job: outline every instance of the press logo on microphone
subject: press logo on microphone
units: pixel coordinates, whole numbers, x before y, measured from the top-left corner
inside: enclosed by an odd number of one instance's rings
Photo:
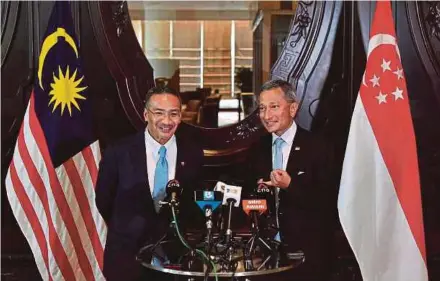
[[[209,201],[214,200],[214,192],[212,191],[204,191],[203,194],[203,199]]]
[[[267,201],[263,199],[257,200],[259,199],[254,199],[252,200],[244,200],[242,201],[243,207],[244,212],[247,214],[252,211],[257,211],[260,213],[264,213],[267,209]]]

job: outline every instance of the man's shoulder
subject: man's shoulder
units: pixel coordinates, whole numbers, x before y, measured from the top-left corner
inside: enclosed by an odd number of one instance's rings
[[[322,158],[323,154],[329,157],[333,152],[333,148],[332,143],[329,139],[324,133],[317,131],[308,131],[302,128],[298,127],[299,128],[297,132],[295,139],[298,137],[298,139],[294,141],[295,145],[300,146],[304,152],[309,154],[310,156],[315,155],[319,158]]]
[[[297,131],[295,138],[306,144],[315,145],[323,145],[327,142],[324,136],[321,132],[313,131],[309,131],[303,128],[298,126]]]
[[[197,130],[196,130],[189,125],[185,123],[181,123],[175,133],[176,141],[179,145],[187,146],[202,149],[202,142],[201,144],[200,139],[198,136]]]
[[[143,130],[127,136],[125,136],[112,142],[108,145],[106,149],[111,150],[117,151],[120,150],[124,150],[128,148],[129,147],[142,142],[143,141],[145,141],[144,134],[144,130]]]

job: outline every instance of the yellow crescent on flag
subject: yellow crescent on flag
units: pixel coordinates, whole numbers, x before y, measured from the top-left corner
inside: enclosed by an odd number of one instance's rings
[[[48,53],[53,46],[55,46],[58,41],[58,37],[64,37],[65,41],[70,45],[75,52],[77,58],[79,57],[78,50],[76,45],[72,37],[68,34],[64,28],[57,28],[57,30],[45,38],[39,58],[38,76],[40,88],[44,90],[42,83],[42,73],[45,59]]]

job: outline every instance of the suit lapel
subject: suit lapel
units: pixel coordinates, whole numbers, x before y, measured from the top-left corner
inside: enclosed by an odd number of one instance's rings
[[[269,180],[270,178],[270,174],[272,170],[272,136],[271,134],[267,134],[262,141],[263,142],[263,146],[261,150],[261,151],[258,152],[263,154],[261,158],[259,159],[265,159],[262,163],[263,167],[261,167],[262,172],[263,171],[268,171],[267,175],[266,176],[267,178],[262,179],[265,180]]]
[[[296,173],[301,167],[300,166],[301,163],[304,163],[302,157],[303,153],[301,152],[303,151],[302,147],[304,144],[304,134],[303,129],[298,126],[297,131],[294,138],[289,156],[289,157],[286,170],[289,172],[291,177],[293,178],[297,176]]]
[[[184,150],[185,144],[184,146],[183,140],[176,135],[177,156],[176,158],[175,179],[176,179],[180,180],[185,177],[184,169],[188,162],[188,153],[191,153],[185,149]]]
[[[145,189],[145,195],[144,199],[146,204],[150,204],[152,208],[154,207],[152,203],[152,198],[149,185],[147,165],[146,147],[145,144],[145,131],[143,130],[138,133],[135,138],[135,142],[130,151],[130,158],[132,163],[131,167],[135,170],[133,174],[139,176],[138,182],[144,183]]]

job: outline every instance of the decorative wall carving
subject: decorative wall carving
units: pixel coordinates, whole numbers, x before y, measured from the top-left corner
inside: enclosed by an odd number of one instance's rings
[[[224,142],[232,144],[237,142],[238,141],[242,141],[247,139],[251,139],[255,134],[262,131],[262,125],[259,118],[257,111],[254,111],[253,113],[244,120],[231,128],[229,132],[229,138]]]
[[[440,24],[440,1],[421,1],[419,2],[407,2],[405,6],[406,14],[408,15],[407,20],[413,44],[417,51],[417,55],[424,67],[427,73],[431,78],[432,83],[434,87],[434,93],[440,105],[440,83],[436,82],[440,76],[440,42],[439,38]]]
[[[423,4],[428,5],[428,13],[425,18],[426,21],[429,26],[431,36],[435,36],[440,42],[440,1],[429,1]]]
[[[112,2],[111,6],[112,12],[112,19],[114,22],[116,26],[116,33],[119,38],[125,30],[126,26],[129,21],[129,17],[127,8],[126,3],[126,1],[114,1],[116,2]]]
[[[289,43],[292,48],[295,48],[297,44],[301,39],[305,40],[307,32],[307,28],[308,28],[312,20],[309,11],[312,7],[313,1],[299,1],[298,4],[293,22],[292,32],[290,35],[291,38]]]
[[[300,100],[300,108],[296,118],[297,123],[302,127],[309,130],[312,129],[313,117],[319,103],[319,99],[329,70],[333,48],[334,40],[343,2],[300,1],[295,12],[294,21],[291,27],[291,31],[283,50],[280,56],[271,70],[272,79],[277,78],[289,81],[296,89],[297,96]]]

